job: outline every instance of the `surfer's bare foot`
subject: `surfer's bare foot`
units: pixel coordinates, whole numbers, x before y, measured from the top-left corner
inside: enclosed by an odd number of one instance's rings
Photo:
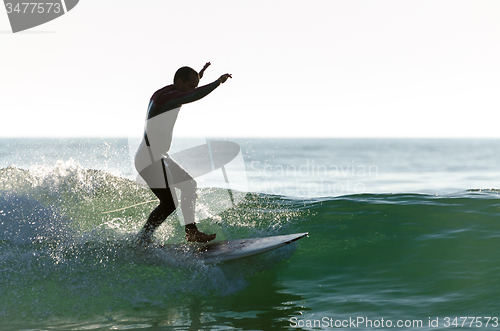
[[[198,230],[195,224],[189,224],[185,226],[186,234],[186,240],[189,242],[202,242],[200,243],[208,242],[215,239],[216,235],[217,234],[206,234]]]
[[[216,234],[206,234],[198,231],[198,233],[186,233],[186,240],[189,242],[198,242],[203,243],[208,242],[216,238]]]

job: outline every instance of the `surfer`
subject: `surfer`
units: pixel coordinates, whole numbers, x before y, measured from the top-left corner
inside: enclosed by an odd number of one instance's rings
[[[172,141],[173,130],[181,105],[201,99],[210,93],[232,76],[228,74],[224,74],[210,84],[198,87],[199,82],[211,62],[207,62],[199,73],[189,67],[183,67],[177,70],[174,76],[173,84],[165,86],[154,93],[151,97],[147,113],[144,137],[135,156],[135,166],[140,175],[160,201],[159,205],[152,211],[138,236],[139,243],[150,244],[153,233],[177,207],[178,199],[175,190],[176,186],[181,192],[180,202],[184,221],[187,242],[207,242],[215,239],[216,234],[206,234],[198,230],[195,221],[195,204],[197,196],[196,192],[197,184],[193,178],[168,155]]]

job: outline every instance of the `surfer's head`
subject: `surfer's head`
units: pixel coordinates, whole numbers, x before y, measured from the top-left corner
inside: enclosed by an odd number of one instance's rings
[[[199,77],[197,72],[193,69],[189,67],[182,67],[175,72],[174,81],[174,88],[179,91],[184,92],[190,91],[194,89],[198,86],[199,82]]]

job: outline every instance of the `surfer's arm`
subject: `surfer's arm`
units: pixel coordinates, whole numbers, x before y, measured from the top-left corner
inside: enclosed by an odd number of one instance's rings
[[[199,100],[203,98],[209,94],[219,86],[220,84],[219,80],[217,80],[212,83],[197,88],[191,91],[185,92],[178,92],[176,96],[170,102],[176,103],[178,107],[179,106]]]
[[[191,91],[185,92],[176,92],[172,99],[165,103],[162,107],[160,113],[182,106],[184,104],[190,103],[199,100],[203,98],[209,94],[214,90],[221,84],[225,82],[228,78],[232,78],[230,74],[224,74],[218,79],[212,83],[197,88]]]
[[[185,92],[173,91],[158,99],[157,106],[150,110],[148,118],[151,118],[158,115],[166,112],[173,109],[181,107],[184,104],[196,101],[204,97],[210,93],[221,84],[218,80],[210,84],[194,89],[194,90]]]
[[[176,97],[174,101],[178,103],[178,106],[188,103],[196,101],[203,98],[217,88],[221,84],[225,82],[229,78],[233,77],[229,74],[224,74],[218,79],[212,83],[195,89],[191,91],[187,92],[179,92],[180,97]]]
[[[230,74],[224,74],[218,79],[212,83],[197,88],[191,91],[184,92],[174,91],[165,96],[169,98],[169,100],[162,104],[161,97],[158,103],[160,106],[160,110],[156,113],[149,117],[151,117],[179,107],[185,104],[193,102],[199,100],[203,98],[209,94],[214,90],[221,84],[225,82],[228,78],[232,78]]]
[[[208,61],[200,71],[199,74],[199,79],[201,79],[203,77],[204,71],[212,64],[209,62]]]

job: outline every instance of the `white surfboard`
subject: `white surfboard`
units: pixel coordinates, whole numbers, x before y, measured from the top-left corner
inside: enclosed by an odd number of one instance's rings
[[[291,243],[308,235],[308,233],[297,233],[299,234],[294,234],[257,238],[241,239],[222,241],[214,241],[204,244],[198,244],[194,243],[178,245],[167,245],[162,248],[169,250],[173,249],[178,252],[179,249],[191,251],[195,256],[209,263],[214,263],[232,260],[254,255],[275,249]]]

